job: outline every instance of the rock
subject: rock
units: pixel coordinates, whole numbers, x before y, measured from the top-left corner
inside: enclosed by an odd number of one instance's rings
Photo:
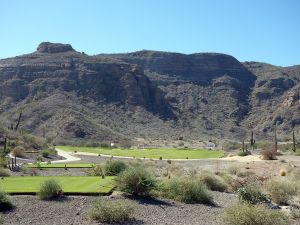
[[[37,48],[37,51],[41,53],[60,53],[70,51],[74,51],[74,50],[70,44],[51,43],[49,43],[51,42],[41,42]]]

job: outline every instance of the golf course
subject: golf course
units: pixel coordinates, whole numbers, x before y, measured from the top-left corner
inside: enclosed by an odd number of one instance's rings
[[[159,148],[137,149],[127,149],[111,148],[87,147],[65,146],[57,146],[57,148],[63,150],[72,152],[85,153],[92,153],[100,155],[120,156],[124,157],[143,158],[160,159],[158,158],[167,159],[199,159],[218,158],[222,157],[225,152],[217,150],[197,149],[193,149],[163,148]]]

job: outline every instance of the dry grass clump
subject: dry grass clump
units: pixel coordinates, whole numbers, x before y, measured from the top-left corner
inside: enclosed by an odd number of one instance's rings
[[[213,191],[217,191],[224,192],[227,188],[227,183],[220,177],[216,175],[209,173],[202,173],[200,176],[200,181],[205,184],[208,188],[209,189]]]
[[[157,180],[156,179],[150,171],[145,168],[145,167],[140,165],[136,165],[136,166],[129,167],[119,174],[117,178],[117,187],[122,191],[128,194],[135,196],[149,196],[151,191],[156,187]]]
[[[287,225],[291,224],[291,221],[289,217],[284,212],[271,209],[259,204],[258,205],[254,205],[241,203],[238,203],[226,209],[223,218],[224,223],[230,225]]]
[[[57,181],[53,180],[47,180],[43,183],[42,184],[38,193],[39,198],[42,200],[49,200],[57,198],[63,194],[62,188],[61,187],[58,183]]]
[[[23,147],[19,146],[15,147],[12,151],[13,155],[17,157],[23,158],[25,153],[25,149]]]
[[[184,178],[175,178],[167,180],[165,180],[161,182],[157,189],[157,194],[162,197],[186,203],[191,203],[214,204],[212,196],[209,193],[207,188],[205,184],[202,183],[199,179],[195,179],[192,177],[186,177]]]
[[[236,166],[231,166],[227,168],[227,172],[232,175],[235,175],[240,172],[240,168]]]
[[[9,177],[10,176],[10,172],[7,170],[1,167],[0,168],[0,177]]]
[[[297,192],[297,188],[295,183],[288,179],[284,177],[276,177],[269,179],[265,184],[265,188],[267,192],[270,196],[272,200],[273,201],[278,204],[287,204],[288,200],[290,200],[293,195],[296,195]]]
[[[122,224],[130,219],[134,211],[134,207],[133,203],[127,200],[117,199],[112,200],[106,199],[96,199],[98,200],[94,201],[92,206],[88,213],[91,218],[101,223],[113,223]]]
[[[274,148],[266,147],[262,149],[262,152],[263,160],[276,160],[277,158],[276,156],[277,154]]]

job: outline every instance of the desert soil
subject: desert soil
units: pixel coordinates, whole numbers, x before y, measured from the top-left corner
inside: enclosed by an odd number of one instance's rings
[[[99,197],[86,196],[70,196],[63,200],[59,201],[41,201],[35,196],[12,196],[12,200],[16,207],[15,209],[9,212],[5,213],[5,221],[4,225],[42,225],[95,225],[100,223],[90,220],[87,215],[87,212],[91,205],[92,201]],[[216,192],[211,192],[217,205],[218,206],[211,206],[200,204],[185,204],[167,200],[129,200],[136,204],[134,215],[133,216],[135,219],[126,224],[184,224],[188,225],[192,224],[211,225],[222,225],[222,213],[224,212],[224,208],[236,201],[236,197],[232,194]],[[100,197],[101,198],[123,198],[120,196],[116,196],[114,197]]]

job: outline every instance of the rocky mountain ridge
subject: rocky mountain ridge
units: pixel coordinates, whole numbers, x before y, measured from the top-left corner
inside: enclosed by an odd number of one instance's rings
[[[294,129],[299,133],[300,121],[300,105],[299,98],[300,76],[300,66],[288,67],[278,67],[267,64],[255,62],[241,63],[232,56],[215,53],[200,53],[188,55],[176,53],[149,51],[142,51],[125,54],[103,54],[92,56],[77,52],[70,45],[45,42],[39,45],[36,52],[12,58],[0,60],[0,121],[4,124],[10,123],[21,109],[24,115],[22,129],[54,139],[68,139],[127,140],[141,137],[148,139],[175,139],[181,136],[187,139],[223,138],[240,139],[244,137],[253,129],[259,138],[264,138],[272,135],[275,123],[280,136],[284,136]]]

